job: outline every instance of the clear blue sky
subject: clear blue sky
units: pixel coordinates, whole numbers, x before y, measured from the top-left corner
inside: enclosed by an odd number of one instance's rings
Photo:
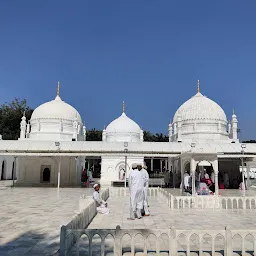
[[[256,139],[256,0],[224,0],[212,1],[200,0],[158,0],[92,0],[88,1],[46,0],[41,1],[29,0],[0,0],[0,103],[7,102],[15,97],[26,98],[33,108],[55,97],[57,81],[61,82],[61,93],[62,99],[74,106],[80,113],[88,128],[96,128],[101,129],[121,113],[122,100],[126,102],[127,114],[146,130],[167,133],[168,125],[176,110],[182,103],[196,93],[196,80],[201,79],[201,92],[221,105],[230,119],[234,107],[238,116],[242,139]]]

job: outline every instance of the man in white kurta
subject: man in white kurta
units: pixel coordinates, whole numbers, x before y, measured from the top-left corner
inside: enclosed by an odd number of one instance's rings
[[[142,173],[137,169],[137,164],[133,164],[132,166],[132,170],[129,176],[128,182],[129,182],[130,202],[130,218],[128,219],[134,220],[135,218],[135,213],[138,219],[142,218],[141,217],[141,210],[143,209],[144,191],[144,185]]]
[[[190,175],[186,172],[185,171],[184,178],[184,187],[186,190],[189,189],[189,183]]]
[[[144,164],[143,169],[141,164],[138,164],[137,168],[141,171],[143,178],[144,186],[143,190],[144,188],[144,199],[143,203],[145,214],[145,216],[150,216],[150,214],[148,208],[148,197],[147,197],[149,182],[149,175],[147,171],[147,166],[145,166]]]
[[[104,215],[109,214],[109,209],[107,207],[107,203],[103,200],[102,199],[99,192],[100,186],[99,184],[95,184],[93,187],[95,191],[93,193],[93,198],[96,203],[96,205],[97,209],[96,207],[98,213],[104,214],[106,214]]]

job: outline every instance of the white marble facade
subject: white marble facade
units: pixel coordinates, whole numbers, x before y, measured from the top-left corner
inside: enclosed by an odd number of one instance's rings
[[[228,122],[224,110],[215,102],[201,94],[199,80],[198,83],[198,93],[179,107],[168,127],[169,137],[169,144],[178,142],[186,148],[188,144],[196,143],[200,143],[206,146],[216,143],[220,145],[225,145],[233,143],[239,143],[238,136],[238,121],[234,111],[230,122]],[[160,143],[150,143],[143,142],[143,131],[138,124],[126,115],[124,103],[123,104],[123,110],[120,116],[114,120],[103,130],[102,137],[102,141],[103,145],[108,145],[108,149],[113,152],[117,152],[115,156],[109,156],[105,154],[100,155],[101,161],[101,183],[105,183],[109,184],[113,181],[124,180],[119,171],[126,169],[128,177],[131,168],[131,164],[135,162],[144,163],[144,152],[156,151],[161,147]],[[36,108],[33,113],[30,120],[26,120],[25,116],[21,117],[20,130],[20,141],[28,141],[35,143],[41,141],[57,142],[76,141],[86,141],[86,128],[78,111],[73,107],[62,100],[60,96],[60,86],[58,82],[57,95],[54,100],[45,103]],[[59,159],[58,155],[50,157],[30,156],[26,156],[14,158],[15,152],[12,156],[1,156],[0,162],[4,163],[1,178],[10,180],[13,176],[13,164],[15,167],[15,174],[18,179],[17,184],[48,184],[54,186],[57,184],[57,175],[59,167]],[[85,164],[86,156],[79,155],[78,158],[71,154],[61,158],[61,177],[60,182],[61,186],[76,185],[80,184],[80,176]],[[133,154],[129,151],[129,144],[137,143],[138,147],[143,145],[144,151]],[[174,169],[173,159],[170,157],[168,161]],[[176,153],[169,150],[168,154]],[[163,148],[168,142],[163,142]],[[180,165],[175,168],[180,171]],[[47,174],[42,174],[45,169]],[[200,155],[200,152],[194,154]],[[179,175],[177,172],[177,180]],[[125,169],[125,162],[127,165]]]

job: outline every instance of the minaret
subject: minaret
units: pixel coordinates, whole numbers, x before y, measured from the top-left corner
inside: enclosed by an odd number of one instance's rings
[[[180,142],[182,141],[181,135],[181,131],[182,125],[181,117],[182,116],[178,115],[177,120],[177,141]]]
[[[75,141],[77,141],[77,135],[78,123],[77,119],[78,120],[76,116],[73,122],[73,136],[72,140]]]
[[[231,135],[231,122],[229,120],[228,125],[228,134]]]
[[[173,124],[174,128],[174,135],[178,134],[177,133],[177,122],[176,122]]]
[[[144,140],[144,133],[142,128],[140,131],[140,141],[143,142]]]
[[[173,132],[172,123],[170,119],[170,122],[168,126],[169,140],[170,143],[172,138]]]
[[[200,93],[200,80],[197,80],[197,93]]]
[[[20,124],[20,139],[25,139],[26,135],[25,137],[26,133],[26,127],[27,123],[26,122],[25,112],[24,110],[23,117],[20,119],[22,120]]]
[[[86,140],[86,126],[84,122],[83,129],[83,136],[85,142]]]
[[[238,139],[238,122],[237,117],[234,110],[233,109],[232,122],[232,138],[233,142],[236,142]]]
[[[106,141],[106,128],[104,124],[104,128],[102,134],[102,141]]]
[[[28,121],[26,128],[26,138],[29,138],[30,128],[30,121]]]

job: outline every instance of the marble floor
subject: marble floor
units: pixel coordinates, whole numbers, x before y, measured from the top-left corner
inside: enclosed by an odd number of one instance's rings
[[[92,196],[92,189],[76,188],[61,188],[58,193],[56,188],[36,188],[9,187],[0,189],[0,256],[7,256],[58,255],[60,227],[68,223],[79,211],[79,201],[80,195],[84,194],[88,196]],[[168,209],[166,205],[159,200],[149,200],[151,216],[140,220],[131,221],[127,220],[129,213],[129,201],[128,197],[113,197],[108,200],[110,208],[110,214],[106,216],[101,215],[97,215],[91,224],[90,228],[114,228],[119,224],[121,228],[134,229],[156,229],[169,228],[174,225],[180,229],[188,229],[223,228],[228,225],[231,228],[256,228],[254,217],[255,215],[255,210],[234,210],[230,211],[222,210],[172,210]],[[241,193],[238,191],[224,191],[228,194]],[[180,190],[168,190],[174,194]],[[250,195],[256,195],[256,191],[250,191]]]
[[[68,223],[79,210],[79,199],[81,194],[92,195],[92,189],[68,188],[61,188],[58,193],[56,188],[12,188],[8,187],[5,189],[0,189],[0,203],[1,207],[0,214],[0,255],[3,256],[39,255],[55,255],[59,249],[59,241],[60,227],[63,225]]]
[[[88,228],[95,229],[113,229],[118,225],[124,229],[168,229],[174,226],[178,229],[223,229],[227,226],[231,229],[238,228],[236,229],[252,228],[256,228],[256,222],[254,218],[256,210],[245,210],[205,209],[178,209],[170,210],[166,204],[164,204],[162,200],[157,198],[149,199],[149,208],[152,216],[140,218],[133,221],[127,220],[129,216],[129,197],[113,197],[108,200],[110,215],[102,215],[98,214],[93,220]]]

